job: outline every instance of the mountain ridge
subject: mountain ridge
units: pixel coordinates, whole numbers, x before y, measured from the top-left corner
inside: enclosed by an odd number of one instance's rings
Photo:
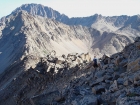
[[[18,54],[18,59],[23,59],[25,55],[32,54],[38,56],[45,56],[48,52],[52,50],[56,50],[60,56],[62,54],[67,54],[71,52],[83,53],[90,52],[91,54],[95,53],[98,55],[102,54],[100,53],[112,54],[116,52],[121,50],[124,46],[125,45],[133,41],[132,40],[129,36],[127,40],[127,38],[123,39],[127,41],[120,40],[111,33],[107,32],[105,34],[95,29],[79,25],[79,26],[73,25],[75,26],[69,26],[57,21],[53,19],[50,19],[39,16],[34,16],[25,11],[19,11],[19,12],[9,15],[9,17],[5,18],[5,23],[4,21],[5,27],[2,31],[2,35],[0,41],[1,45],[0,52],[3,52],[0,54],[0,58],[3,59],[1,63],[2,65],[3,63],[3,67],[8,67],[4,64],[10,65],[13,61],[17,60],[16,58],[12,60],[9,60],[15,57],[17,57],[13,55]],[[116,45],[110,48],[114,50],[108,50],[104,51],[105,48],[112,45],[111,38],[112,40],[116,40]],[[122,39],[124,35],[119,34],[118,33],[118,37]],[[105,38],[107,39],[109,38],[110,40],[106,42],[103,40],[101,40]],[[115,50],[118,43],[120,48],[120,49]],[[14,50],[14,54],[11,54]],[[11,55],[10,54],[13,56],[9,57],[7,57]],[[6,49],[10,47],[11,45],[10,49]],[[20,46],[19,48],[15,46]],[[114,35],[117,35],[115,32]],[[98,43],[102,43],[103,44],[98,44]],[[5,69],[1,69],[1,71],[3,70]],[[95,44],[94,46],[92,45]],[[16,50],[13,49],[15,48]],[[8,54],[6,53],[9,52]],[[10,63],[7,62],[12,62]]]
[[[139,36],[139,24],[136,23],[139,23],[140,16],[139,15],[129,16],[125,15],[117,16],[104,16],[96,14],[91,16],[85,17],[74,17],[70,18],[67,16],[63,14],[60,14],[59,12],[52,9],[46,6],[44,6],[40,4],[25,4],[20,7],[19,7],[12,12],[12,13],[16,12],[20,10],[24,10],[33,15],[37,15],[45,17],[52,18],[58,21],[68,25],[80,25],[94,28],[101,31],[115,32],[119,33],[123,31],[123,34],[129,34],[131,37],[134,33],[137,36]],[[130,30],[129,33],[125,32],[129,30]],[[128,29],[128,26],[130,26],[131,28]],[[137,18],[137,21],[135,21],[135,18]],[[135,38],[134,36],[133,40]],[[131,26],[132,23],[132,27]],[[46,8],[48,9],[45,9]]]

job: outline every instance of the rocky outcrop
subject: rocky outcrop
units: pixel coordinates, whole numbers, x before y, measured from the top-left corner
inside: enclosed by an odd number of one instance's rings
[[[5,86],[1,86],[1,88],[0,95],[3,96],[3,97],[0,102],[2,105],[6,104],[9,102],[4,102],[4,100],[14,100],[9,104],[13,105],[18,104],[31,104],[36,103],[33,101],[37,98],[34,97],[38,97],[38,96],[35,95],[44,91],[48,88],[50,93],[48,94],[54,94],[54,93],[50,91],[55,91],[54,83],[55,85],[57,82],[57,80],[63,82],[65,81],[66,84],[70,82],[74,76],[79,74],[83,71],[80,71],[80,68],[86,67],[84,66],[87,65],[88,61],[79,57],[84,54],[68,54],[67,56],[63,55],[60,57],[61,56],[56,56],[54,51],[53,51],[45,58],[40,58],[40,62],[38,63],[36,67],[31,67],[27,70],[29,71],[23,71],[18,75],[13,78],[11,82],[10,80],[8,84],[4,87]],[[24,58],[24,62],[26,62],[26,63],[30,61],[30,59],[35,60],[37,60],[37,58],[32,56],[27,56],[29,57]],[[65,99],[61,99],[60,94],[61,93],[59,93],[56,99],[58,102],[62,100],[62,101]],[[93,100],[90,99],[88,103],[97,103],[97,99]],[[84,102],[88,96],[82,99],[81,102],[81,103],[85,103]],[[6,93],[2,91],[6,89],[6,88],[10,88],[9,89]],[[81,63],[77,62],[77,59],[81,59]],[[3,78],[1,78],[0,80],[4,79],[1,81],[0,82],[7,81]],[[63,88],[64,83],[63,85],[62,83],[59,88]],[[27,94],[30,96],[23,96],[23,94]],[[46,103],[50,103],[49,100],[45,100],[48,102]],[[14,95],[10,93],[14,91]],[[39,97],[44,97],[44,94],[43,96],[38,95],[40,96]],[[80,73],[75,73],[78,71]],[[51,86],[52,84],[53,88],[49,86]],[[30,97],[32,99],[27,99]],[[75,59],[72,58],[75,57]],[[13,84],[13,86],[10,85]],[[86,55],[89,53],[85,54]],[[46,96],[48,95],[47,93]],[[60,96],[60,100],[59,98]]]
[[[128,59],[127,70],[129,71],[133,71],[131,70],[135,71],[139,70],[140,66],[139,63],[140,65],[140,60],[139,56],[140,56],[139,46],[139,42],[140,40],[138,36],[135,40],[134,44],[130,44],[130,46],[128,49],[127,45],[124,50],[124,51],[129,50],[129,54],[125,55],[130,59]]]

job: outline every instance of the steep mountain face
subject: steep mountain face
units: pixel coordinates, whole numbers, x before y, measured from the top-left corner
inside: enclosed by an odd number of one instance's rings
[[[4,29],[2,31],[0,42],[0,53],[1,51],[0,58],[1,59],[0,62],[1,68],[0,72],[1,72],[9,66],[7,65],[10,65],[14,63],[17,59],[18,58],[23,55],[24,51],[25,50],[23,44],[24,46],[26,42],[25,37],[25,35],[23,31],[22,27],[24,24],[22,20],[22,18],[19,14],[18,16],[11,16],[11,18],[8,18],[6,19]]]
[[[5,26],[4,21],[5,21],[5,17],[4,17],[0,19],[0,38],[1,40],[2,30],[3,30]]]
[[[25,4],[18,8],[14,11],[11,13],[14,13],[21,10],[24,10],[33,15],[37,15],[45,17],[52,18],[65,24],[70,25],[80,25],[90,27],[92,27],[101,31],[106,31],[110,32],[119,31],[123,32],[124,34],[128,34],[134,37],[139,36],[140,22],[140,17],[139,15],[133,16],[125,16],[127,15],[117,16],[107,17],[100,15],[96,14],[92,16],[88,17],[81,17],[73,18],[69,18],[65,15],[58,12],[52,9],[42,5],[38,4]],[[132,35],[135,34],[135,36]]]
[[[102,32],[104,33],[100,36],[93,37],[95,38],[93,43],[92,47],[94,54],[100,55],[105,54],[111,55],[118,52],[122,51],[125,46],[132,42],[133,42],[132,38],[131,38],[128,36],[123,35],[114,33]]]

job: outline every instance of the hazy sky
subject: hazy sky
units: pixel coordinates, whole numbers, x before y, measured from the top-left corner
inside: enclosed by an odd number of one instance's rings
[[[9,14],[15,9],[23,4],[30,3],[35,3],[40,4],[53,8],[55,10],[56,10],[62,14],[62,13],[70,17],[82,17],[94,15],[95,13],[100,14],[102,14],[104,16],[124,15],[135,15],[140,14],[140,0],[0,0],[0,17],[5,16]]]

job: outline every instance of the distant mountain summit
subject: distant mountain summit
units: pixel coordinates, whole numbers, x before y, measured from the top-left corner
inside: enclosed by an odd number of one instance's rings
[[[45,17],[57,20],[58,21],[64,23],[68,25],[80,25],[87,26],[91,26],[91,22],[92,23],[96,21],[99,16],[100,19],[101,15],[96,14],[92,16],[88,17],[84,17],[80,18],[76,17],[78,18],[70,18],[64,14],[61,14],[57,11],[52,9],[52,8],[45,6],[44,6],[40,4],[35,4],[31,3],[33,4],[25,4],[19,7],[12,12],[12,14],[22,10],[26,11],[34,16],[37,15],[44,17]],[[88,21],[86,20],[92,20],[90,21],[86,22]],[[84,24],[81,24],[82,23]]]
[[[31,3],[33,4],[25,4],[20,7],[19,7],[12,12],[12,14],[18,12],[22,10],[24,10],[33,15],[33,16],[37,15],[48,18],[54,19],[58,21],[67,21],[67,19],[69,19],[66,15],[62,14],[61,14],[57,11],[52,9],[52,8],[45,6],[44,6],[40,4],[35,4]]]

